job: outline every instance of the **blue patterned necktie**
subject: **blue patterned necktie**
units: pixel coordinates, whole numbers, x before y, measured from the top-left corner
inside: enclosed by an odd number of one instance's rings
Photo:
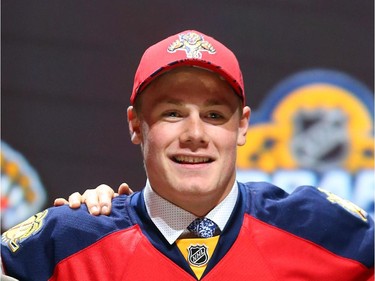
[[[206,238],[213,237],[218,226],[211,220],[207,218],[196,218],[187,228],[187,229],[198,237],[201,238]]]

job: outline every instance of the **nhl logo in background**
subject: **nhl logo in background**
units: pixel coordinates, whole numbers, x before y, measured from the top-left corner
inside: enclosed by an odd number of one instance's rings
[[[198,267],[203,266],[208,263],[209,258],[208,253],[208,249],[206,245],[202,245],[196,244],[198,245],[190,245],[188,248],[188,261],[192,266],[196,266]]]

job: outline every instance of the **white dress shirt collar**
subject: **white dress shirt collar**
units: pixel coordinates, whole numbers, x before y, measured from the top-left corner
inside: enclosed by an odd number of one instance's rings
[[[196,216],[184,210],[161,197],[155,192],[153,190],[148,180],[147,181],[144,191],[144,195],[145,203],[148,214],[153,222],[169,243],[173,244],[186,229],[189,224],[196,218]],[[223,201],[208,213],[206,217],[212,220],[219,226],[220,230],[223,230],[228,221],[236,202],[238,194],[238,186],[236,181],[229,194],[225,197]]]

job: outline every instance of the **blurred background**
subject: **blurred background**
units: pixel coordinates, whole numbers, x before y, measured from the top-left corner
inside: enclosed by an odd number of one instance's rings
[[[168,36],[187,29],[196,29],[217,38],[236,53],[243,71],[247,101],[254,113],[254,124],[272,122],[271,108],[277,109],[282,97],[287,97],[294,86],[282,86],[297,74],[316,69],[344,74],[344,95],[354,96],[358,105],[349,112],[365,112],[361,120],[367,124],[355,126],[364,128],[363,136],[373,144],[374,40],[374,2],[370,0],[355,1],[349,0],[284,1],[266,0],[150,1],[17,1],[3,0],[1,4],[2,28],[2,75],[1,131],[2,147],[2,225],[4,229],[37,211],[51,205],[55,197],[66,197],[73,192],[95,187],[104,182],[116,188],[124,180],[136,191],[144,187],[145,177],[140,150],[130,142],[125,115],[136,67],[145,48]],[[241,166],[241,177],[247,178],[246,169],[259,171],[265,168],[272,182],[277,171],[311,170],[304,179],[313,176],[317,184],[324,171],[308,166],[299,168],[297,164],[276,166],[251,166],[245,159]],[[366,149],[367,162],[348,172],[348,182],[354,182],[362,170],[373,170],[373,146]],[[363,208],[373,212],[373,178],[367,178],[368,186],[361,197],[371,197]],[[318,75],[313,79],[302,80],[308,83],[315,79],[330,80]],[[349,131],[348,145],[357,131]],[[345,168],[340,161],[335,161],[340,171]],[[349,199],[353,199],[353,187],[349,186]],[[316,104],[307,100],[306,104]],[[353,104],[349,98],[347,104]]]

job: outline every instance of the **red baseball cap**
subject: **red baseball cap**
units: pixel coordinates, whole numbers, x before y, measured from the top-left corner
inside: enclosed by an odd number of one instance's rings
[[[210,70],[217,73],[227,80],[227,81],[233,88],[236,94],[240,96],[245,106],[245,97],[242,73],[237,59],[233,52],[217,40],[198,31],[192,30],[187,30],[167,38],[153,45],[146,50],[142,57],[137,70],[135,76],[132,94],[130,100],[133,105],[138,94],[142,92],[148,84],[160,75],[174,68],[182,66],[196,66]]]

